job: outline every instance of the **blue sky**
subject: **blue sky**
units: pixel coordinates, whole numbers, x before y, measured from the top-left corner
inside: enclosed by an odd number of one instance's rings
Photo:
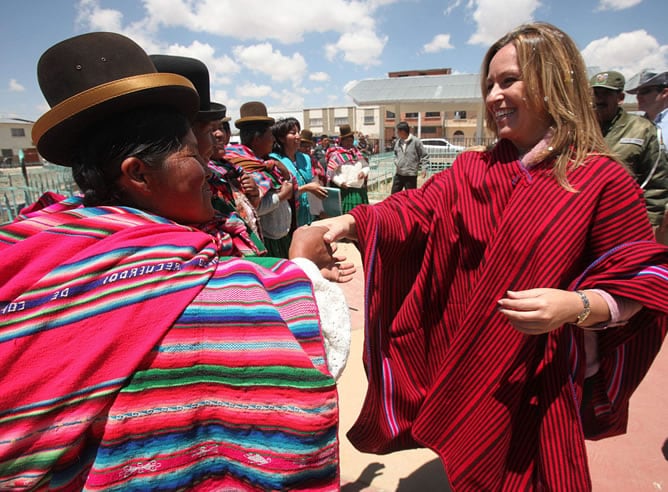
[[[385,77],[390,71],[449,67],[456,73],[478,73],[481,60],[488,45],[512,28],[531,19],[551,22],[573,36],[589,66],[620,70],[628,77],[645,68],[666,69],[668,62],[667,0],[334,0],[23,0],[14,2],[4,1],[0,6],[3,27],[0,57],[0,118],[17,117],[35,120],[48,109],[36,80],[36,64],[41,54],[50,46],[68,37],[91,31],[116,31],[131,37],[149,53],[177,54],[201,59],[208,65],[212,80],[212,100],[226,104],[233,119],[243,101],[260,100],[275,111],[351,104],[345,89],[360,79]]]

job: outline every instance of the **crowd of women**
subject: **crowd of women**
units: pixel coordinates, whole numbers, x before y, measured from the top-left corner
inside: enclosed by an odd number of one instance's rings
[[[324,160],[319,160],[313,151],[313,133],[306,129],[302,131],[300,123],[296,118],[290,117],[276,121],[268,116],[266,106],[260,102],[254,101],[243,104],[240,109],[240,118],[234,122],[240,133],[240,144],[221,142],[211,156],[215,165],[223,166],[232,174],[253,176],[261,198],[254,209],[259,220],[251,222],[258,225],[256,231],[264,243],[268,256],[287,258],[293,232],[300,226],[309,225],[315,220],[327,217],[320,202],[328,196],[327,186],[337,188],[340,194],[340,213],[346,213],[357,205],[368,203],[366,188],[369,169],[368,160],[353,143],[354,135],[349,126],[344,125],[340,129],[339,144],[325,148],[323,154]]]
[[[453,490],[591,490],[584,441],[625,433],[630,397],[646,374],[668,330],[668,248],[654,241],[640,190],[625,168],[609,155],[594,115],[584,62],[571,38],[553,25],[538,22],[517,27],[492,45],[482,62],[481,81],[487,124],[499,137],[495,146],[463,152],[450,169],[432,177],[419,189],[402,191],[373,206],[364,202],[368,165],[354,146],[349,126],[340,128],[340,145],[326,151],[327,170],[301,152],[313,137],[293,119],[274,121],[260,102],[245,103],[236,122],[242,143],[231,146],[224,107],[208,100],[208,72],[191,59],[150,57],[130,39],[111,33],[91,33],[63,41],[47,50],[38,63],[38,79],[51,109],[34,125],[33,137],[42,156],[71,169],[82,194],[72,197],[46,196],[0,230],[0,353],[4,362],[0,412],[0,488],[35,490],[186,490],[336,490],[339,486],[337,376],[346,364],[345,303],[335,288],[324,303],[317,293],[336,286],[326,280],[348,281],[355,270],[336,254],[336,240],[355,240],[362,254],[366,288],[364,362],[369,385],[363,407],[347,438],[361,451],[379,453],[424,446],[440,454]],[[307,196],[325,197],[327,184],[341,189],[344,214],[312,222]]]

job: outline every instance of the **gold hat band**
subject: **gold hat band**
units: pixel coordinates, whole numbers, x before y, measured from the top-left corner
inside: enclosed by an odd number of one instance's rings
[[[57,104],[35,122],[32,132],[32,139],[36,144],[47,131],[69,118],[83,111],[102,103],[124,95],[149,89],[172,86],[181,86],[195,91],[193,84],[186,78],[177,74],[165,73],[151,73],[138,75],[116,80],[100,85],[79,93]]]

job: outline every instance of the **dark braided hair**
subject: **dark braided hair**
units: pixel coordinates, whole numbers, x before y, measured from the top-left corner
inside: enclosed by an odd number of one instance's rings
[[[190,127],[188,119],[174,109],[166,107],[143,107],[118,114],[96,124],[85,133],[74,157],[72,169],[74,179],[84,196],[84,206],[119,205],[133,205],[118,184],[121,174],[121,164],[127,157],[138,157],[150,167],[160,167],[168,155],[180,149],[182,145],[182,140]]]

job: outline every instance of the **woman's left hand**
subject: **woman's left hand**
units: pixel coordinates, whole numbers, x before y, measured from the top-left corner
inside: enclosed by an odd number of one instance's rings
[[[577,318],[578,314],[582,312],[583,306],[581,299],[575,292],[549,288],[538,288],[521,291],[507,291],[506,296],[498,301],[499,311],[504,314],[515,329],[529,335],[536,335],[550,332],[567,323],[573,323]]]

